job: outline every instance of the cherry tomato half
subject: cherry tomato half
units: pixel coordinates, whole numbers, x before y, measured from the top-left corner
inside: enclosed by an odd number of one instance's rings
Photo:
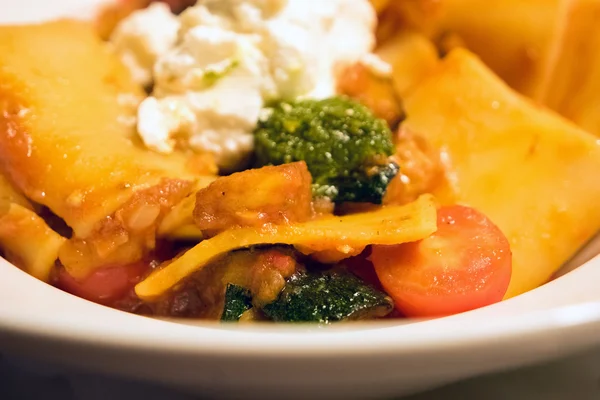
[[[141,279],[145,271],[149,268],[148,263],[139,262],[134,264],[122,266],[111,266],[97,269],[84,279],[76,279],[69,274],[64,268],[60,269],[58,276],[57,286],[62,289],[70,293],[75,295],[97,303],[106,304],[119,299],[126,295]]]
[[[373,246],[371,258],[380,281],[387,292],[394,300],[399,311],[409,317],[427,317],[449,315],[474,309],[501,301],[509,285],[512,268],[512,256],[508,240],[496,225],[491,222],[487,217],[473,208],[455,205],[441,208],[438,212],[438,230],[429,237],[417,242],[391,246]]]

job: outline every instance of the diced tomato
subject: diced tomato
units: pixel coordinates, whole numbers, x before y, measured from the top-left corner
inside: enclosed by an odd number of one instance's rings
[[[449,315],[474,309],[501,301],[509,285],[512,268],[512,256],[508,240],[496,225],[491,222],[486,216],[472,208],[457,205],[441,208],[438,212],[438,230],[431,236],[418,242],[391,246],[373,246],[371,258],[378,276],[385,290],[394,299],[396,306],[404,315],[412,317],[425,317]]]
[[[125,296],[142,278],[150,264],[143,262],[133,264],[124,266],[109,266],[95,270],[90,275],[83,279],[76,279],[72,276],[63,268],[61,268],[58,275],[57,286],[62,289],[70,293],[97,303],[108,304]]]
[[[362,280],[377,289],[384,290],[381,284],[370,259],[371,251],[371,247],[369,246],[359,255],[344,260],[343,263],[349,271]]]

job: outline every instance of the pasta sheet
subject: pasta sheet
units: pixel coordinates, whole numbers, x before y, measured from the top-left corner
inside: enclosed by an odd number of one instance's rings
[[[133,84],[126,70],[95,35],[92,28],[77,22],[60,21],[36,26],[0,27],[0,168],[29,199],[47,206],[70,225],[78,237],[87,237],[99,220],[112,214],[132,197],[134,192],[159,184],[164,178],[183,180],[190,177],[183,159],[175,155],[168,158],[143,150],[135,136],[134,117],[137,104],[143,93],[142,89]]]
[[[509,88],[488,69],[477,57],[465,50],[459,49],[451,53],[440,65],[437,70],[406,98],[405,105],[408,117],[404,126],[424,137],[441,152],[446,167],[454,198],[446,199],[440,194],[441,200],[466,204],[480,210],[494,221],[509,239],[513,255],[513,273],[507,296],[514,296],[545,283],[560,266],[600,229],[600,187],[598,175],[600,168],[600,142],[592,135],[552,112],[535,105]]]

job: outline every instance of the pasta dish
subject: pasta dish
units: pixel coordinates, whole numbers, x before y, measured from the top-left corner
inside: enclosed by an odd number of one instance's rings
[[[529,291],[549,281],[564,262],[600,230],[600,114],[596,111],[600,100],[600,32],[593,16],[600,12],[600,2],[594,0],[520,1],[484,2],[480,0],[215,0],[179,1],[107,0],[105,8],[93,22],[65,19],[34,24],[0,26],[0,249],[2,257],[32,276],[78,297],[140,315],[233,321],[331,322],[368,319],[446,316],[486,306]]]

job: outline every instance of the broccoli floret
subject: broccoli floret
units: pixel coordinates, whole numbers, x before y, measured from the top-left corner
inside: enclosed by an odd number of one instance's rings
[[[346,201],[380,203],[390,180],[398,173],[398,166],[389,160],[394,151],[391,132],[385,121],[376,118],[369,109],[345,97],[335,97],[323,100],[301,100],[293,102],[278,102],[265,109],[255,132],[255,147],[256,159],[259,166],[284,164],[296,161],[305,161],[313,178],[313,195],[318,196],[327,196],[337,203]]]

